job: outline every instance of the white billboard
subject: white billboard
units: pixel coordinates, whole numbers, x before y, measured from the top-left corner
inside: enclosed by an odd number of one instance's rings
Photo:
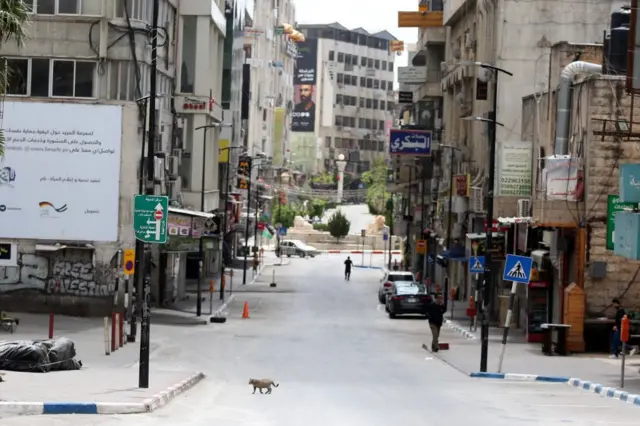
[[[5,155],[0,161],[0,237],[18,239],[100,241],[117,241],[118,233],[119,192],[122,128],[122,106],[26,102],[4,102],[4,118],[0,121],[5,137]]]
[[[414,67],[416,66],[408,66],[404,67],[398,67],[398,82],[406,84],[421,84],[427,82],[427,70],[426,66]]]

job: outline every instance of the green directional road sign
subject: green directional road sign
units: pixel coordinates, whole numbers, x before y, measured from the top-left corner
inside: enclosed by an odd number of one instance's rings
[[[163,244],[167,242],[167,226],[168,204],[168,197],[164,196],[146,195],[134,195],[133,222],[133,228],[136,239],[148,243]]]

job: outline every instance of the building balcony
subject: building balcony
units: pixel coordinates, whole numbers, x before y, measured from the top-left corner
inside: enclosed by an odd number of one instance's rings
[[[425,83],[413,89],[414,95],[414,100],[420,100],[426,97],[435,97],[442,96],[442,87],[441,83],[442,75],[439,70],[427,70],[427,78]]]
[[[446,29],[443,25],[443,27],[435,27],[419,28],[419,34],[418,45],[422,48],[427,48],[431,45],[444,45],[446,40]]]

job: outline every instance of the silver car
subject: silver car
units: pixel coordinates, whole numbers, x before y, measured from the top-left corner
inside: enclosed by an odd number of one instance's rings
[[[412,282],[416,281],[415,277],[413,273],[408,271],[385,271],[385,275],[382,279],[378,294],[378,299],[380,303],[386,304],[388,294],[389,296],[392,292],[392,287],[394,282],[399,281],[407,281]]]
[[[280,242],[280,247],[281,255],[285,255],[290,258],[293,255],[299,256],[302,258],[308,256],[312,258],[319,255],[319,251],[315,248],[311,246],[307,245],[301,241],[297,240],[287,240]]]

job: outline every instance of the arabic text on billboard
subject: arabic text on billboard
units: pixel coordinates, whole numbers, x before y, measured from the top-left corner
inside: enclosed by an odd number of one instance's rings
[[[390,129],[389,136],[389,140],[390,154],[395,155],[431,155],[431,150],[432,132],[430,131],[403,129]]]
[[[532,156],[532,147],[530,142],[502,142],[498,144],[498,163],[496,166],[496,175],[497,183],[495,184],[497,195],[504,196],[514,196],[525,197],[530,196],[531,192]]]
[[[291,128],[292,132],[314,132],[315,124],[316,101],[317,51],[317,39],[309,39],[304,42],[298,43],[298,56],[296,60],[294,75],[294,107],[292,117]]]

